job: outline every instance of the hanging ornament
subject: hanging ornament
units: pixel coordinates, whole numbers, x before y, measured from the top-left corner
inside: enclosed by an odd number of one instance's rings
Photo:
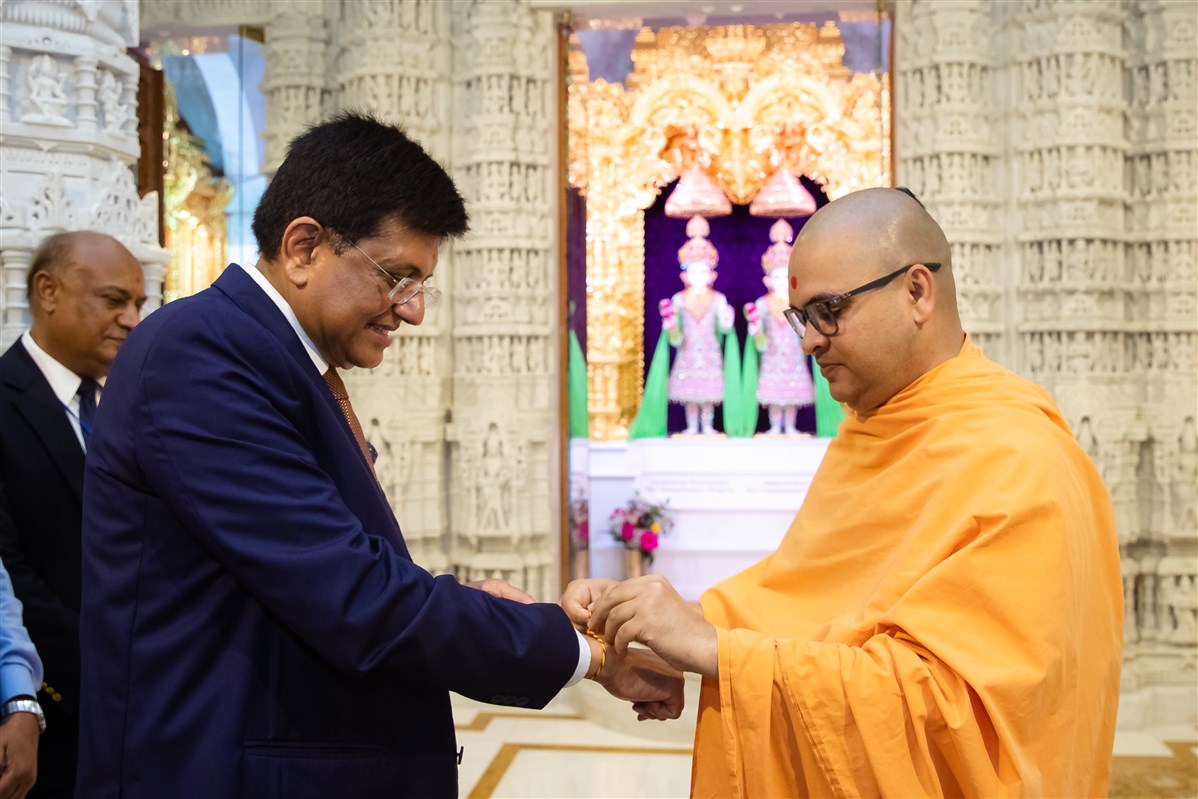
[[[811,215],[816,209],[816,201],[793,174],[783,167],[779,167],[764,185],[750,205],[750,215],[765,217],[798,217]]]
[[[693,167],[684,173],[666,201],[665,210],[666,215],[675,218],[686,218],[695,216],[716,217],[730,215],[732,210],[731,202],[710,177],[701,168]]]

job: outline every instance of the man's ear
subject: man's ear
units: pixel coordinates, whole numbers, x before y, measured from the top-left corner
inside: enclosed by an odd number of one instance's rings
[[[34,275],[31,294],[31,303],[35,309],[40,307],[43,312],[52,314],[56,311],[60,300],[62,285],[61,281],[49,272],[43,270]]]
[[[315,220],[307,216],[294,219],[289,223],[282,236],[279,255],[279,263],[286,278],[299,289],[305,286],[311,277],[316,258],[315,253],[317,246],[328,241],[326,230]]]
[[[936,284],[933,274],[926,266],[919,264],[912,268],[908,273],[908,291],[911,302],[914,320],[918,326],[924,325],[932,316],[935,308],[936,294]]]

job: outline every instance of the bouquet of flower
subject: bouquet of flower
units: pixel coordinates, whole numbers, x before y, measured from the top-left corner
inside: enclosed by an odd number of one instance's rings
[[[674,524],[667,514],[667,503],[651,503],[636,495],[624,506],[613,511],[610,521],[609,532],[616,541],[628,549],[639,548],[647,565],[651,562],[660,542],[659,537],[669,531]]]
[[[571,537],[575,547],[579,549],[587,549],[589,544],[589,502],[585,494],[578,494],[569,506],[569,522]]]

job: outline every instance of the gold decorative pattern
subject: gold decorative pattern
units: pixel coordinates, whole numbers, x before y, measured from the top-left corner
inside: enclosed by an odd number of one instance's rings
[[[228,235],[226,209],[234,190],[228,182],[212,175],[201,141],[181,125],[174,90],[168,86],[166,90],[166,172],[164,178],[164,216],[166,245],[171,255],[164,286],[163,301],[167,302],[193,294],[209,286],[226,266]]]
[[[644,355],[644,213],[663,187],[694,165],[705,169],[734,203],[748,204],[779,165],[820,182],[831,199],[863,187],[887,185],[890,171],[888,76],[851,73],[841,64],[845,46],[835,24],[803,24],[640,30],[632,54],[634,68],[623,85],[588,80],[585,60],[574,38],[569,60],[570,85],[568,90],[569,182],[586,195],[588,386],[590,437],[594,440],[623,440],[640,404]]]

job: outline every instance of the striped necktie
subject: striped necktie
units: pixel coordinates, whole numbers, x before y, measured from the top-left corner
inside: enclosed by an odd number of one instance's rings
[[[374,467],[369,446],[366,440],[361,426],[350,404],[347,391],[342,379],[334,366],[329,368],[323,375],[324,380],[338,404],[354,436],[365,461],[374,474]]]

